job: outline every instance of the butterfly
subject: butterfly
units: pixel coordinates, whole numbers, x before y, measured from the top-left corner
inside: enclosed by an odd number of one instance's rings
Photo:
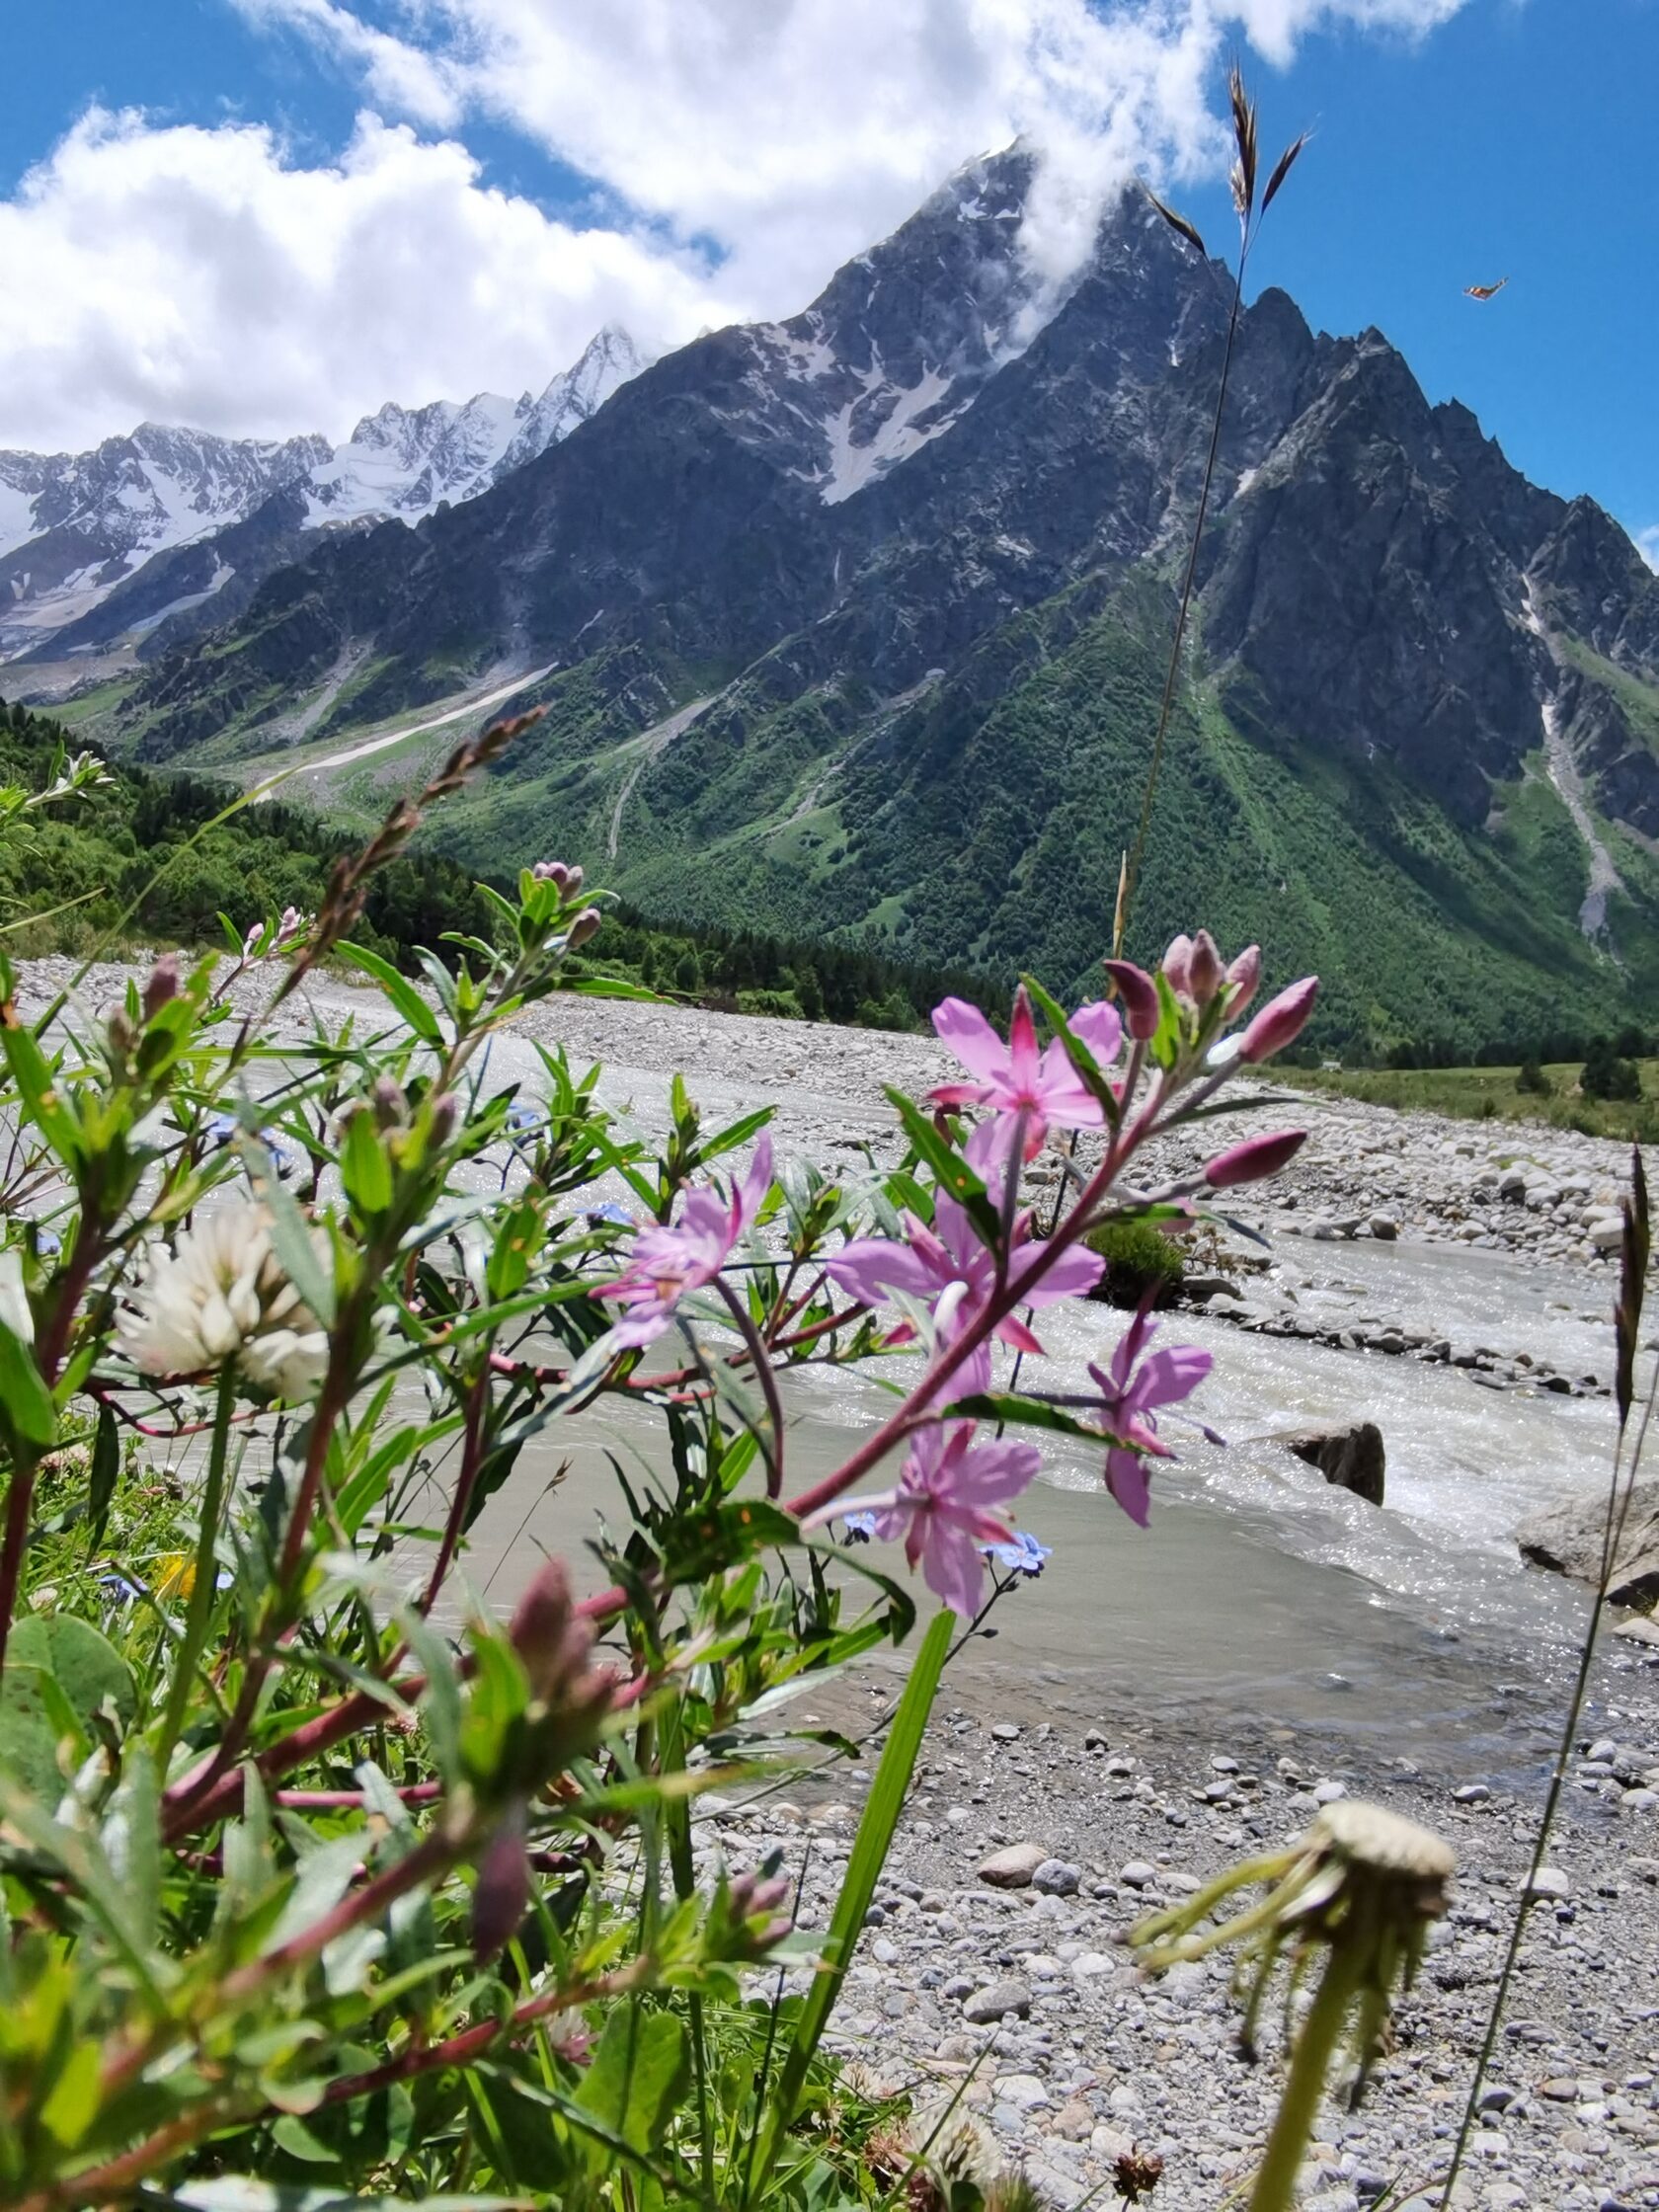
[[[1464,295],[1480,301],[1490,300],[1510,281],[1507,276],[1495,283],[1488,285],[1472,285],[1464,288]]]

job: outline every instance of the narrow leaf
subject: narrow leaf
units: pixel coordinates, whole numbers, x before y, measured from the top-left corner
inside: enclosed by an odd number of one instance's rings
[[[1192,222],[1168,205],[1156,195],[1146,188],[1148,198],[1167,224],[1194,246],[1201,256],[1209,257],[1202,237]]]
[[[1263,197],[1262,207],[1264,214],[1272,202],[1309,137],[1309,132],[1304,131],[1282,154],[1271,176]]]

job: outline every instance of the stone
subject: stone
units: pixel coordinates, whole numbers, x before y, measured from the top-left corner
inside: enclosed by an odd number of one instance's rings
[[[1522,1557],[1530,1563],[1593,1586],[1600,1581],[1607,1501],[1604,1491],[1567,1500],[1529,1519],[1520,1529],[1517,1539]],[[1638,1480],[1629,1490],[1629,1507],[1608,1595],[1613,1603],[1645,1612],[1659,1600],[1659,1479]]]
[[[1141,1889],[1153,1885],[1157,1879],[1157,1868],[1146,1860],[1136,1860],[1126,1863],[1120,1870],[1119,1879],[1122,1884],[1132,1888]]]
[[[1081,1869],[1076,1865],[1058,1858],[1046,1858],[1031,1874],[1031,1886],[1039,1891],[1056,1896],[1073,1895],[1081,1884]]]
[[[1377,1240],[1391,1241],[1397,1238],[1398,1224],[1390,1216],[1381,1213],[1371,1215],[1369,1225],[1372,1237]]]
[[[1634,1615],[1615,1622],[1611,1633],[1627,1641],[1653,1647],[1659,1647],[1659,1624],[1645,1615]]]
[[[1283,1435],[1276,1440],[1304,1461],[1319,1468],[1329,1483],[1347,1489],[1376,1507],[1384,1503],[1385,1450],[1381,1430],[1370,1420],[1356,1424],[1310,1428]]]
[[[1012,2105],[1016,2111],[1025,2112],[1046,2106],[1050,2101],[1046,2087],[1038,2077],[1028,2074],[1014,2074],[1000,2077],[994,2084],[994,2094],[998,2101]]]
[[[1086,2142],[1093,2133],[1095,2121],[1091,2107],[1083,2100],[1074,2098],[1062,2106],[1051,2124],[1053,2132],[1066,2140],[1076,2142]]]
[[[1527,1883],[1527,1894],[1535,1899],[1546,1901],[1565,1901],[1571,1894],[1571,1879],[1563,1869],[1541,1865]]]
[[[999,1743],[1011,1743],[1017,1741],[1022,1733],[1019,1724],[1004,1722],[993,1724],[989,1731],[991,1738]]]
[[[1454,1792],[1454,1799],[1457,1803],[1468,1805],[1486,1802],[1491,1798],[1492,1792],[1489,1786],[1482,1782],[1471,1782],[1459,1786]]]
[[[1048,1853],[1034,1844],[1022,1843],[1007,1847],[991,1855],[977,1869],[981,1880],[994,1887],[1008,1889],[1029,1887],[1039,1868],[1053,1862]]]
[[[1029,1985],[1017,1979],[1009,1978],[981,1989],[968,1998],[964,2006],[964,2017],[973,2024],[988,2024],[997,2021],[1011,2014],[1023,2018],[1030,2016],[1032,1994]]]

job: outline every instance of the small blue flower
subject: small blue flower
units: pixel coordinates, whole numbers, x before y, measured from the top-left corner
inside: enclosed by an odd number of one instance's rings
[[[123,1603],[131,1602],[142,1595],[142,1586],[118,1573],[112,1572],[99,1577],[101,1587],[113,1593],[118,1600]]]
[[[35,1249],[38,1257],[48,1260],[61,1256],[63,1247],[60,1235],[49,1227],[36,1225],[34,1232]]]
[[[1027,1532],[1016,1532],[1009,1540],[988,1544],[981,1547],[987,1557],[1007,1571],[1033,1577],[1039,1576],[1054,1547],[1046,1546],[1034,1536]]]
[[[844,1516],[844,1536],[847,1542],[862,1542],[874,1540],[877,1533],[877,1515],[871,1511],[853,1511]]]
[[[505,1119],[505,1128],[512,1135],[525,1135],[545,1125],[545,1117],[541,1109],[532,1102],[515,1099],[509,1107]]]
[[[215,1146],[221,1146],[232,1142],[238,1131],[239,1125],[235,1117],[221,1113],[211,1117],[206,1124],[203,1134],[207,1143]]]
[[[591,1224],[610,1224],[626,1226],[635,1226],[633,1218],[624,1208],[609,1202],[601,1202],[586,1210],[586,1218]]]

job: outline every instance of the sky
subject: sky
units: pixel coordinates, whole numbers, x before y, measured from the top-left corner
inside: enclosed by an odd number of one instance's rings
[[[1659,0],[0,0],[0,446],[74,450],[149,418],[238,434],[344,434],[379,403],[539,388],[608,320],[663,349],[714,324],[794,313],[846,258],[893,228],[958,164],[1024,131],[1044,150],[1047,184],[1026,247],[1058,270],[1106,194],[1139,171],[1192,215],[1215,252],[1230,242],[1221,112],[1225,62],[1236,51],[1258,98],[1268,153],[1307,126],[1314,134],[1255,250],[1250,289],[1281,283],[1320,329],[1384,331],[1434,399],[1461,397],[1529,476],[1566,495],[1588,491],[1623,522],[1659,566],[1659,164],[1653,149]],[[1462,287],[1508,276],[1507,289],[1479,305]]]

